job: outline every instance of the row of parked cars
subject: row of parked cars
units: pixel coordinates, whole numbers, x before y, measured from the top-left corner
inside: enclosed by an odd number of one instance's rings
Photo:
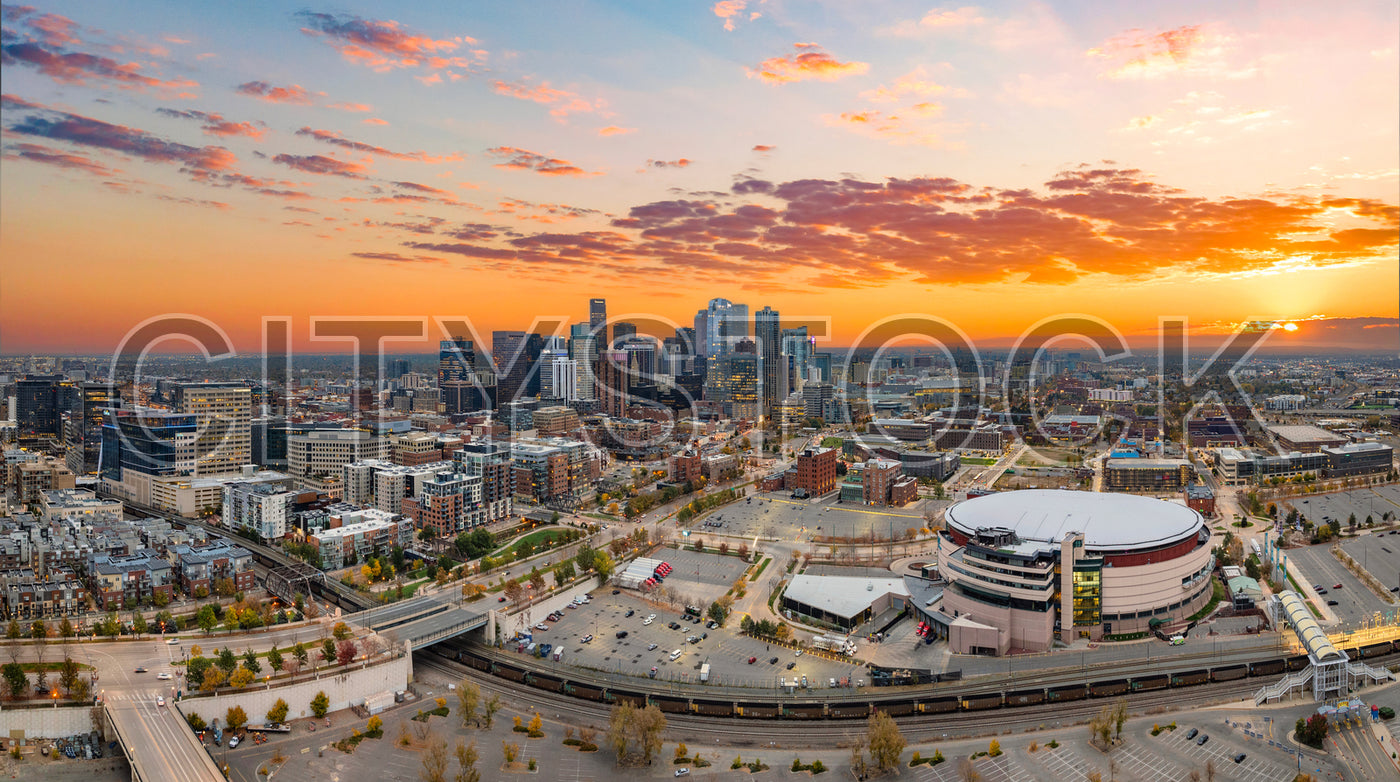
[[[1189,741],[1194,740],[1198,746],[1204,746],[1209,740],[1209,734],[1201,733],[1197,728],[1193,728],[1185,734],[1185,739]],[[1242,763],[1247,757],[1247,753],[1240,752],[1232,757],[1233,762],[1237,764]]]

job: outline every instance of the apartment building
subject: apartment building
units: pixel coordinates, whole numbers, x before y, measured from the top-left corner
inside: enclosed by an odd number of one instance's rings
[[[174,576],[184,594],[192,596],[213,594],[215,582],[226,579],[232,582],[236,591],[251,591],[256,585],[253,554],[249,550],[228,541],[222,540],[204,545],[179,544],[168,549],[169,560],[174,568]]]
[[[57,568],[42,576],[27,568],[0,571],[0,598],[3,602],[3,616],[7,619],[27,620],[77,615],[86,612],[88,590],[71,568]]]
[[[162,593],[168,600],[174,597],[175,582],[171,564],[155,549],[142,549],[124,557],[97,553],[89,557],[87,570],[90,590],[99,608],[105,611],[119,610],[127,603],[142,603],[152,600],[155,594]]]
[[[308,536],[308,542],[318,550],[323,568],[328,571],[340,569],[372,557],[384,557],[389,555],[394,545],[406,547],[410,544],[413,532],[413,523],[408,517],[389,513],[376,509],[353,510],[330,515],[330,526]]]
[[[248,385],[232,383],[183,383],[175,386],[173,400],[177,412],[195,415],[200,425],[196,441],[196,473],[204,475],[235,473],[244,465],[252,463],[251,427],[252,413],[252,389]]]
[[[342,476],[344,465],[370,459],[385,459],[388,449],[388,440],[359,430],[340,429],[336,430],[313,430],[304,434],[288,436],[288,471],[294,478],[303,479],[321,476]]]

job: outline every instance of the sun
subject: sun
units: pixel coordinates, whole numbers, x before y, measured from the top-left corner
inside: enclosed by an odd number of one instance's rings
[[[1297,331],[1299,327],[1296,323],[1290,322],[1283,324],[1282,328],[1286,331],[1291,332]]]

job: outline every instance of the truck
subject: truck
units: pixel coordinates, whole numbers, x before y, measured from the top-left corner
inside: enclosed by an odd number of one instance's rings
[[[856,651],[856,646],[854,642],[841,637],[829,636],[815,636],[812,642],[813,647],[817,649],[847,655],[854,655]]]
[[[700,681],[703,683],[708,682],[710,673],[710,663],[705,663],[701,665],[700,674]]]

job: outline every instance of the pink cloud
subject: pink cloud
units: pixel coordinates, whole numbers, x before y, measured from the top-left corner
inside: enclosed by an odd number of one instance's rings
[[[257,98],[268,102],[301,105],[310,105],[313,101],[311,94],[300,86],[295,84],[284,87],[274,86],[264,81],[251,81],[240,85],[236,88],[238,93]]]
[[[518,170],[526,170],[549,176],[567,176],[580,177],[596,175],[601,172],[588,172],[566,160],[553,158],[523,149],[502,146],[487,150],[488,154],[505,159],[505,162],[495,164],[495,167]]]
[[[601,128],[597,131],[599,136],[609,136],[630,134],[636,132],[637,128],[626,128],[613,125]]]

